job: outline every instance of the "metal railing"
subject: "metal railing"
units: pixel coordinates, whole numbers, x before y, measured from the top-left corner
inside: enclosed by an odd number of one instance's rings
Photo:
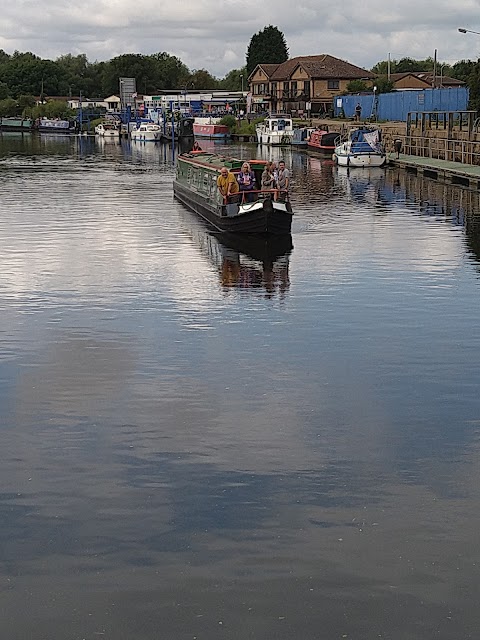
[[[284,202],[288,200],[288,191],[284,189],[264,189],[260,190],[247,190],[238,192],[229,196],[224,196],[224,204],[238,204],[251,203],[260,200],[273,197],[275,201],[280,201]],[[254,198],[249,199],[251,195]]]
[[[407,155],[412,155],[420,157],[444,160],[461,164],[480,165],[480,142],[442,138],[417,136],[395,136],[395,139],[402,140],[402,148],[401,153]],[[393,140],[387,141],[383,136],[389,151],[394,151]]]

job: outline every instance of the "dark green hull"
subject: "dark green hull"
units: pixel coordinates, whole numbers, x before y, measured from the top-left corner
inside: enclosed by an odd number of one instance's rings
[[[0,118],[0,130],[5,131],[24,131],[28,132],[33,130],[34,123],[33,120],[20,118],[4,117],[6,118]]]
[[[216,181],[222,165],[237,172],[243,162],[240,160],[229,160],[213,154],[184,154],[177,159],[177,175],[173,185],[175,196],[187,207],[198,214],[218,230],[236,234],[256,234],[287,235],[291,234],[292,212],[290,202],[275,202],[271,197],[271,192],[255,192],[256,201],[242,204],[234,203],[225,205],[216,185]],[[256,161],[253,169],[260,179],[265,163]]]

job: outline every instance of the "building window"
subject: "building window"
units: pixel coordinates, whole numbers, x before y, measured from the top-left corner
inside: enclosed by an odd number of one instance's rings
[[[296,97],[297,93],[297,83],[296,81],[292,81],[291,84],[291,95],[292,97]]]
[[[327,87],[330,90],[334,90],[339,89],[339,80],[328,80]]]
[[[277,84],[276,82],[272,82],[271,85],[271,93],[272,97],[276,98],[277,96]]]

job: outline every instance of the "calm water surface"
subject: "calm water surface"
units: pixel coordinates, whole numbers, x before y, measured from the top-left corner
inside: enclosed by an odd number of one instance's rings
[[[0,136],[0,443],[0,637],[10,640],[169,640],[458,639],[479,637],[480,425],[479,398],[480,234],[479,194],[437,184],[395,170],[345,171],[305,152],[272,151],[275,160],[283,154],[294,174],[292,251],[287,242],[266,255],[263,247],[220,238],[172,198],[173,162],[169,147],[7,134]],[[243,158],[257,154],[256,146],[226,149]]]

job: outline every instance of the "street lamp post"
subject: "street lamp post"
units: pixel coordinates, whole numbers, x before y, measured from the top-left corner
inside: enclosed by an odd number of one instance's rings
[[[242,74],[240,74],[241,82],[242,97],[243,97],[244,87],[244,75]]]
[[[465,33],[463,34],[469,33],[473,33],[479,35],[480,35],[480,32],[475,31],[463,28],[458,28],[458,31],[461,33]]]

